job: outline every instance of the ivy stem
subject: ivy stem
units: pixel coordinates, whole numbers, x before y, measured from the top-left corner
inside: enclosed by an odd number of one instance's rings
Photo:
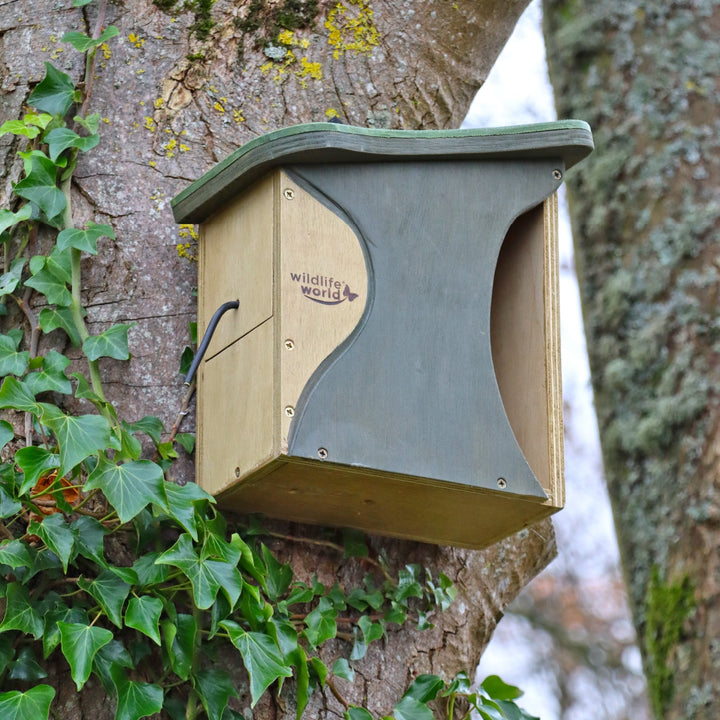
[[[335,686],[332,680],[328,678],[325,682],[327,686],[331,691],[333,695],[344,707],[347,711],[349,708],[349,704],[339,692]]]
[[[36,315],[30,307],[29,303],[32,292],[32,288],[26,287],[23,297],[16,301],[29,323],[31,332],[30,337],[29,356],[31,360],[37,356],[40,333],[40,329]],[[24,421],[26,446],[30,446],[34,444],[33,423],[32,414],[26,411]]]

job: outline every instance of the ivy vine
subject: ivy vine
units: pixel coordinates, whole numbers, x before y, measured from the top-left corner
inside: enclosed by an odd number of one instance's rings
[[[360,586],[349,590],[296,580],[290,565],[280,562],[262,540],[271,534],[255,521],[243,529],[230,528],[209,495],[192,482],[181,486],[167,478],[180,449],[192,453],[194,437],[178,432],[179,422],[168,433],[157,416],[124,421],[104,393],[100,359],[128,360],[128,325],[120,323],[92,336],[83,318],[81,257],[97,256],[99,238],[115,238],[111,225],[97,223],[74,225],[71,188],[78,158],[99,144],[99,115],[89,113],[97,49],[119,33],[114,26],[103,27],[107,0],[102,0],[94,32],[70,31],[61,38],[85,56],[85,76],[79,84],[47,61],[44,77],[29,96],[27,114],[0,126],[0,135],[12,134],[25,170],[0,218],[3,272],[0,278],[0,310],[9,329],[0,336],[0,406],[15,423],[0,419],[0,614],[0,718],[44,720],[54,716],[55,689],[45,682],[49,667],[65,661],[78,692],[94,676],[116,702],[115,720],[135,720],[161,712],[173,720],[231,720],[244,717],[228,705],[237,692],[217,653],[223,648],[235,653],[248,673],[252,706],[270,688],[294,677],[299,719],[313,690],[330,691],[344,707],[346,720],[373,720],[369,711],[345,702],[334,681],[354,679],[353,663],[363,657],[369,644],[385,637],[388,625],[412,621],[420,628],[431,627],[429,616],[450,606],[456,592],[448,578],[409,564],[393,576],[382,558],[371,559],[361,535],[346,531],[343,545],[328,543],[347,556],[363,556],[371,569]],[[448,683],[433,674],[417,677],[392,711],[396,720],[430,720],[435,716],[427,704],[444,699],[447,718],[466,717],[475,709],[484,720],[529,720],[531,716],[514,704],[521,692],[492,675],[477,690],[463,673]],[[71,360],[58,350],[40,351],[42,336],[58,332],[83,352],[86,372],[67,373]],[[327,668],[317,650],[333,637],[348,640],[349,655]],[[96,410],[87,414],[66,413],[64,396]],[[118,557],[118,543],[131,557]],[[92,0],[74,0],[75,8]]]

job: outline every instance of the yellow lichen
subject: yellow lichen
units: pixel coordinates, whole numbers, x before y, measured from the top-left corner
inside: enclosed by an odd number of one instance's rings
[[[112,54],[111,51],[110,47],[107,42],[103,42],[100,47],[106,60],[110,58]]]
[[[333,55],[337,60],[344,52],[353,51],[357,54],[370,54],[374,48],[379,45],[380,34],[374,23],[373,16],[373,11],[368,0],[346,0],[347,6],[339,1],[328,15],[325,26],[328,31],[328,43],[334,49]]]
[[[325,114],[328,119],[339,117],[339,114],[337,110],[333,108],[330,108],[326,110]]]
[[[132,32],[128,35],[129,42],[137,48],[142,48],[145,43],[145,39],[139,36],[136,33]]]
[[[156,109],[160,109],[163,105],[164,101],[162,97],[157,97],[153,103],[153,104]]]
[[[154,133],[156,129],[156,125],[154,119],[150,116],[145,116],[144,121],[144,127],[151,132]]]

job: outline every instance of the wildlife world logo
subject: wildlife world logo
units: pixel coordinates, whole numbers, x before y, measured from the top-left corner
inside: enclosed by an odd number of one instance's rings
[[[358,293],[352,292],[349,285],[344,281],[335,279],[334,277],[315,274],[290,272],[290,279],[297,284],[302,295],[309,300],[324,305],[339,305],[346,301],[352,302],[358,298]]]

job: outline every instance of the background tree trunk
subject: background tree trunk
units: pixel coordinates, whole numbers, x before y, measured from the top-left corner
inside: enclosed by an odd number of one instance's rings
[[[658,718],[718,718],[720,714],[720,499],[718,427],[719,325],[717,321],[719,229],[718,78],[720,74],[720,9],[716,4],[563,0],[544,0],[549,65],[560,115],[586,119],[593,128],[597,152],[570,175],[569,188],[589,354],[607,478],[634,617],[644,658],[651,701]]]
[[[75,175],[74,212],[77,225],[89,221],[112,223],[118,240],[100,241],[100,254],[84,272],[88,321],[92,334],[120,321],[137,323],[130,332],[131,363],[102,362],[107,388],[121,415],[131,420],[155,413],[170,427],[183,395],[177,364],[195,314],[196,265],[186,257],[194,248],[177,249],[190,238],[176,227],[169,208],[172,197],[238,146],[256,136],[279,127],[336,116],[353,125],[415,129],[458,126],[528,0],[436,0],[432,3],[419,0],[306,0],[190,2],[129,0],[109,6],[105,23],[118,26],[121,35],[103,48],[89,108],[102,115],[100,146],[84,157]],[[374,552],[384,551],[398,567],[415,560],[447,574],[459,586],[459,599],[432,631],[395,633],[358,666],[359,678],[346,697],[378,713],[388,713],[413,674],[430,671],[450,677],[462,667],[472,671],[504,608],[554,554],[554,539],[549,521],[480,553],[372,538]],[[31,89],[44,75],[43,59],[50,59],[76,79],[80,77],[79,56],[59,41],[65,31],[92,27],[97,8],[62,9],[47,0],[25,0],[0,6],[2,119],[20,117]],[[300,580],[317,573],[322,581],[343,582],[363,569],[331,552],[321,553],[293,541],[276,540],[274,550],[291,561]],[[57,667],[61,715],[68,720],[112,717],[114,708],[96,685],[77,697],[65,667]],[[0,162],[4,167],[3,201],[21,172],[10,137],[0,139]],[[265,700],[255,709],[255,717],[294,717],[292,690],[288,683],[280,700]],[[335,699],[317,694],[307,712],[312,717],[338,717],[343,709]],[[278,534],[319,535],[321,530],[277,525]],[[193,478],[191,460],[180,470],[180,480]],[[350,651],[338,641],[327,650],[330,654]],[[189,415],[182,430],[192,432],[194,419]],[[247,696],[235,707],[248,708]]]

